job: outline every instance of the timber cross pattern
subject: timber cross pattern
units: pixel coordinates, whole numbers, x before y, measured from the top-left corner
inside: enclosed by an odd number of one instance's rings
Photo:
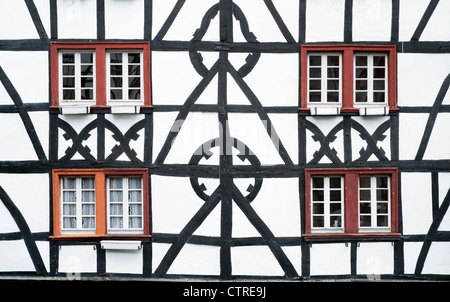
[[[153,242],[171,243],[171,247],[153,274],[157,277],[164,277],[183,245],[188,242],[221,246],[221,277],[227,279],[232,278],[230,251],[231,246],[256,244],[268,246],[289,279],[300,276],[283,250],[282,246],[302,245],[302,275],[308,275],[309,264],[307,244],[300,238],[276,238],[268,227],[250,205],[263,185],[264,177],[298,177],[307,167],[317,167],[322,158],[326,157],[339,166],[369,164],[368,159],[372,154],[382,163],[374,162],[379,166],[398,166],[400,171],[414,171],[414,162],[398,160],[398,112],[392,113],[372,134],[348,114],[329,132],[325,133],[303,114],[298,114],[300,164],[294,164],[268,117],[270,112],[296,112],[296,108],[265,108],[244,79],[257,64],[262,53],[299,53],[299,44],[305,43],[305,30],[306,0],[299,0],[299,37],[296,41],[271,0],[262,0],[273,18],[286,41],[277,43],[260,43],[253,33],[244,13],[232,0],[221,0],[211,6],[201,20],[199,29],[193,33],[194,38],[184,42],[166,41],[164,37],[186,2],[196,0],[178,0],[167,19],[152,40],[152,1],[145,1],[145,18],[144,39],[151,42],[152,51],[169,51],[175,49],[188,52],[193,67],[202,78],[189,97],[179,109],[176,124],[180,127],[190,112],[207,110],[218,112],[218,123],[224,127],[220,137],[204,143],[188,164],[175,167],[164,163],[178,132],[170,131],[154,162],[152,158],[153,120],[152,112],[165,111],[164,105],[157,105],[144,113],[144,119],[137,122],[124,132],[107,120],[102,112],[93,112],[97,117],[79,132],[55,113],[50,112],[49,155],[48,159],[29,115],[30,112],[45,112],[49,110],[49,103],[24,104],[8,75],[0,65],[0,81],[13,102],[13,105],[0,105],[0,113],[19,114],[37,156],[37,161],[0,162],[4,173],[29,172],[48,173],[67,164],[87,168],[94,161],[106,167],[124,167],[124,161],[116,161],[124,153],[130,161],[126,166],[137,168],[149,168],[151,174],[171,175],[189,177],[194,190],[205,203],[179,234],[153,234]],[[258,158],[241,142],[230,136],[226,126],[230,109],[234,112],[256,112],[260,120],[266,122],[267,135],[279,143],[276,147],[286,169],[264,167],[256,174],[257,169],[261,168]],[[49,241],[47,233],[32,233],[20,211],[0,184],[0,199],[19,228],[19,233],[0,233],[0,240],[23,239],[37,273],[41,275],[56,274],[58,248],[51,249],[51,273],[47,272],[35,241]],[[399,0],[392,0],[392,22],[391,43],[397,44],[399,53],[416,53],[449,52],[450,42],[421,42],[420,38],[440,0],[430,1],[410,41],[399,42]],[[50,39],[58,40],[57,0],[50,0],[50,38],[45,29],[33,0],[24,0],[39,37],[31,40],[0,40],[0,50],[33,50],[50,51]],[[450,241],[448,232],[437,231],[449,207],[450,198],[448,193],[441,205],[435,207],[435,215],[426,236],[409,236],[396,243],[396,262],[394,274],[403,275],[403,241],[424,242],[416,265],[415,274],[420,276],[432,241],[437,238],[441,241]],[[422,160],[438,114],[449,111],[448,106],[442,104],[450,83],[449,76],[444,81],[432,108],[399,108],[399,112],[418,113],[430,113],[415,160]],[[235,240],[231,236],[231,206],[234,201],[259,232],[262,239]],[[353,128],[367,144],[367,148],[360,150],[360,158],[352,159],[351,150],[344,146],[344,161],[338,157],[335,150],[330,147],[338,132],[350,133]],[[210,150],[221,145],[225,148],[225,153],[219,153],[220,161],[219,166],[227,172],[216,175],[221,184],[209,195],[204,194],[206,186],[198,181],[202,173],[209,177],[217,172],[217,166],[205,171],[199,164],[201,160],[207,160],[209,156],[218,155]],[[193,235],[194,231],[220,202],[222,207],[221,238],[205,238]],[[251,164],[249,169],[237,169],[241,176],[254,181],[248,188],[248,194],[244,194],[233,182],[234,162],[227,149],[243,146],[242,160],[248,159]],[[226,88],[228,74],[235,81],[248,99],[250,106],[236,107],[227,104]],[[219,92],[217,105],[207,106],[196,106],[196,100],[218,74]],[[105,0],[97,0],[97,41],[105,41]],[[352,43],[352,0],[345,0],[344,43]],[[438,185],[437,172],[448,168],[445,163],[428,160],[423,162],[420,169],[433,173],[432,184],[434,188]],[[218,14],[220,19],[219,38],[217,42],[201,41],[211,22]],[[312,132],[314,140],[320,143],[320,149],[315,152],[311,161],[306,163],[306,131]],[[138,159],[129,142],[139,139],[138,132],[144,130],[145,147],[143,160]],[[209,70],[203,63],[201,54],[202,50],[219,52],[220,57]],[[237,68],[228,60],[228,53],[233,52],[248,52],[245,64]],[[233,43],[233,17],[238,21],[243,35],[248,43]],[[105,154],[105,130],[111,131],[117,144],[109,155]],[[59,134],[60,130],[65,140],[73,142],[62,157],[58,158]],[[83,145],[93,131],[97,132],[97,154],[93,155],[88,146]],[[390,131],[391,159],[387,158],[383,149],[376,144],[386,139],[386,131]],[[75,161],[71,158],[77,151],[85,160]],[[433,204],[439,204],[434,194]],[[350,139],[344,134],[344,141]],[[104,257],[99,250],[99,258]],[[147,275],[152,275],[148,268]]]

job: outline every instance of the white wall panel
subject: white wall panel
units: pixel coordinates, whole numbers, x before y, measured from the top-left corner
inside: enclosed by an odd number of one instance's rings
[[[357,249],[357,274],[366,274],[368,279],[375,279],[380,278],[380,274],[393,274],[394,262],[394,250],[393,246],[391,242],[382,242],[378,243],[360,243]]]
[[[0,30],[0,39],[34,39],[39,38],[38,34],[34,25],[31,17],[26,6],[25,1],[20,1],[0,0],[0,28],[9,30]]]
[[[247,246],[243,247],[232,247],[231,254],[232,271],[234,275],[255,275],[278,276],[284,275],[284,272],[268,246]]]
[[[311,260],[310,264],[311,272],[311,276],[318,275],[343,275],[350,274],[351,265],[350,264],[350,245],[347,246],[343,243],[332,243],[330,244],[313,244],[310,250]],[[331,254],[334,257],[330,257]]]
[[[308,0],[306,3],[306,42],[340,41],[343,41],[344,36],[344,10],[345,0]]]
[[[80,277],[79,273],[92,273],[97,271],[97,251],[94,249],[95,245],[83,245],[79,246],[75,245],[70,245],[66,246],[62,245],[59,251],[59,262],[58,272],[66,273],[68,278],[73,278],[75,279]]]
[[[185,244],[177,257],[169,269],[167,274],[181,274],[204,275],[214,275],[216,276],[220,274],[220,247],[213,246]]]
[[[144,0],[105,0],[105,37],[108,39],[143,39],[144,19]]]
[[[58,38],[62,39],[65,38],[97,38],[97,6],[96,8],[97,1],[64,0],[61,1],[58,1],[57,7],[58,11]]]
[[[400,160],[407,160],[414,159],[416,155],[420,145],[428,118],[428,114],[417,114],[399,113],[399,154]]]
[[[446,172],[441,172],[443,173],[439,173],[439,179],[438,177],[439,185],[439,206],[442,206],[442,204],[449,191],[450,187],[450,173]],[[442,220],[438,229],[438,231],[450,231],[450,212],[448,209]]]
[[[448,252],[450,249],[450,242],[433,242],[430,247],[424,265],[422,273],[425,274],[450,274],[450,253]]]
[[[392,13],[391,0],[361,0],[353,2],[353,41],[390,41],[391,35],[391,21]]]
[[[9,240],[0,241],[0,253],[1,257],[0,266],[0,272],[34,272],[35,268],[32,260],[25,244],[23,240],[17,240],[7,241]],[[48,271],[49,265],[49,244],[46,242],[37,242],[36,244],[38,248],[42,258],[44,265]]]
[[[105,254],[106,262],[106,272],[109,273],[139,274],[142,274],[143,261],[142,250],[125,251],[106,250]]]

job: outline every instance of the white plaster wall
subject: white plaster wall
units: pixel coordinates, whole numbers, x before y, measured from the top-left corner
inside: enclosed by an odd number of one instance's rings
[[[97,14],[96,1],[66,0],[62,0],[57,2],[58,22],[58,38],[62,39],[67,38],[97,38],[97,22],[96,18]]]
[[[22,52],[12,51],[0,51],[0,65],[18,93],[23,103],[49,102],[49,98],[48,87],[49,87],[48,64],[48,53],[41,51],[26,51]],[[14,105],[13,101],[2,84],[0,82],[0,104]]]
[[[393,246],[391,242],[381,242],[377,243],[360,243],[357,249],[357,274],[366,274],[368,279],[375,279],[379,278],[381,274],[393,274],[394,262],[394,250]]]
[[[144,19],[144,0],[107,0],[105,3],[105,39],[143,39]]]
[[[344,37],[344,12],[345,0],[308,0],[306,3],[306,42],[338,41],[342,42]]]
[[[397,63],[398,73],[397,77],[398,85],[398,106],[433,106],[437,96],[445,79],[450,73],[450,54],[403,54],[399,53]],[[443,103],[450,104],[450,93],[447,93]]]
[[[68,278],[73,278],[75,279],[79,277],[78,273],[93,273],[97,272],[97,252],[94,245],[66,245],[68,246],[61,245],[59,252],[59,261],[58,272],[62,273],[66,273]]]
[[[392,13],[391,0],[360,0],[353,2],[353,41],[390,41],[391,35],[391,23]]]
[[[280,276],[284,275],[284,272],[268,246],[246,246],[242,247],[231,247],[231,255],[232,271],[233,275],[255,275],[276,276]]]
[[[201,275],[209,275],[218,276],[220,273],[220,247],[213,246],[185,244],[166,274],[178,274]]]
[[[403,232],[405,235],[410,234],[427,234],[428,231],[432,222],[432,208],[431,185],[431,175],[428,173],[407,173],[403,172],[401,175],[401,181],[402,187],[401,191],[403,227]]]
[[[2,30],[0,33],[0,39],[34,39],[39,38],[39,36],[34,25],[31,17],[26,6],[25,1],[20,1],[0,0],[0,28],[7,29],[9,30]]]
[[[312,244],[310,252],[311,257],[310,264],[310,272],[311,276],[318,275],[345,275],[351,273],[350,252],[350,245],[347,246],[343,243],[333,243],[329,244]],[[334,257],[330,257],[331,254]]]
[[[35,272],[36,270],[32,260],[25,244],[23,240],[16,240],[10,241],[6,240],[2,240],[0,243],[0,272]],[[37,241],[36,244],[40,254],[45,267],[46,267],[47,271],[49,270],[49,246],[48,242],[41,242]]]
[[[106,272],[109,273],[139,274],[142,274],[143,258],[142,249],[140,250],[134,251],[106,250],[105,254],[106,260]]]
[[[450,255],[448,251],[450,250],[450,242],[432,242],[426,259],[424,265],[422,273],[425,274],[450,274]]]
[[[450,146],[450,138],[448,137],[449,121],[450,113],[439,113],[435,121],[428,145],[425,153],[424,154],[424,159],[440,160],[441,159],[450,159],[450,149],[443,146]]]
[[[405,274],[413,274],[415,271],[419,254],[423,245],[423,242],[404,242],[404,270]]]
[[[407,41],[411,39],[427,7],[430,2],[426,0],[400,0],[399,31],[399,38],[403,41]],[[440,1],[423,32],[419,41],[446,41],[450,40],[450,34],[446,31],[440,29],[450,27],[450,22],[448,13],[450,10],[450,3],[447,1]]]
[[[415,159],[417,153],[424,133],[425,128],[428,118],[428,114],[408,113],[399,113],[399,156],[400,160],[408,160]]]
[[[443,173],[439,173],[439,201],[440,201],[439,205],[441,206],[445,198],[449,191],[450,187],[450,173],[448,172],[441,172]],[[442,219],[442,220],[438,229],[438,231],[449,231],[450,229],[450,210],[448,210]]]
[[[5,161],[14,160],[34,160],[38,159],[32,143],[30,139],[23,123],[19,115],[14,113],[4,113],[0,115],[0,119],[3,125],[7,125],[7,127],[3,126],[0,130],[0,142],[9,142],[6,144],[2,144],[2,148],[0,148],[0,159]]]

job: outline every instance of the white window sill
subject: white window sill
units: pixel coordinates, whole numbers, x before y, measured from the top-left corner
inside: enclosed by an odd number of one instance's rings
[[[112,105],[111,108],[111,113],[116,114],[131,114],[140,113],[140,106],[117,106]]]
[[[359,114],[362,116],[381,115],[388,115],[389,113],[389,107],[385,106],[379,107],[373,106],[375,107],[365,107],[359,108]]]
[[[339,115],[340,113],[340,107],[310,107],[310,111],[311,115]]]
[[[101,242],[100,240],[101,247],[102,249],[111,250],[140,250],[142,246],[142,242],[141,241],[119,240],[102,240]]]
[[[90,112],[90,106],[86,105],[80,105],[78,106],[61,106],[60,109],[61,113],[64,114],[68,115],[71,114],[89,114]]]

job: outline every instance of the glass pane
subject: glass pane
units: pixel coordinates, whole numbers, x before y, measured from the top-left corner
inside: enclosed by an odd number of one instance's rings
[[[75,203],[76,201],[76,192],[72,192],[71,191],[67,192],[63,192],[63,202],[66,203],[70,202],[71,203]]]
[[[75,86],[75,78],[73,77],[63,77],[63,81],[62,83],[64,88],[74,88]]]
[[[80,57],[81,63],[93,63],[93,53],[80,53]]]
[[[376,66],[384,66],[386,65],[385,60],[385,56],[374,56],[373,59],[373,65]]]
[[[385,81],[383,80],[374,80],[373,85],[374,83],[374,90],[385,90]]]
[[[360,213],[363,214],[370,214],[371,212],[371,203],[360,203]]]
[[[82,215],[87,215],[91,216],[95,215],[95,205],[93,204],[83,204],[82,207]]]
[[[133,177],[128,179],[128,183],[129,189],[141,189],[141,178],[139,177]]]
[[[73,65],[63,65],[62,70],[63,68],[62,72],[63,70],[63,75],[75,75],[75,66]]]
[[[327,89],[330,90],[339,90],[339,82],[341,81],[337,80],[328,80],[327,83]]]
[[[356,68],[355,73],[355,77],[358,78],[367,78],[367,68]]]
[[[129,228],[142,228],[142,218],[138,217],[133,217],[129,219]]]
[[[309,74],[310,78],[321,78],[321,68],[310,68],[310,72]]]
[[[341,188],[341,178],[339,177],[330,177],[330,188]]]
[[[140,53],[129,53],[128,56],[128,62],[131,63],[140,63]]]
[[[322,177],[313,177],[312,180],[313,188],[323,188],[324,186],[324,178]]]
[[[383,215],[384,216],[377,216],[377,226],[380,227],[387,227],[388,225],[388,217]]]
[[[111,204],[110,207],[110,215],[122,215],[123,211],[123,207],[122,204]]]
[[[121,87],[123,86],[122,77],[111,77],[110,80],[110,87]]]
[[[68,229],[75,229],[76,227],[76,218],[74,217],[64,217],[63,220],[63,228]]]
[[[321,102],[321,92],[310,92],[309,95],[309,102]]]
[[[62,54],[63,64],[70,63],[75,63],[75,54],[73,53],[64,53]]]
[[[356,80],[355,83],[355,89],[358,90],[367,90],[367,80]]]
[[[324,214],[324,204],[322,203],[314,203],[313,206],[313,214]]]
[[[110,53],[110,63],[122,63],[122,53]]]
[[[142,213],[142,205],[140,204],[134,204],[130,206],[129,207],[129,215],[141,215]]]
[[[93,75],[93,65],[81,65],[81,75]]]
[[[129,197],[128,195],[128,200],[131,202],[141,202],[142,198],[141,197],[141,191],[131,191],[128,193]]]
[[[74,100],[75,98],[75,90],[73,89],[63,89],[63,99],[66,100]]]
[[[324,192],[321,190],[313,190],[313,201],[324,201]]]
[[[93,90],[91,89],[81,89],[81,99],[84,100],[92,100],[93,98]]]
[[[360,199],[358,200],[365,201],[370,201],[371,199],[371,191],[369,190],[360,190]]]
[[[113,228],[123,228],[123,218],[121,217],[111,217],[110,220],[110,227]]]
[[[377,201],[388,201],[389,199],[389,193],[388,189],[378,189],[377,192]]]
[[[360,226],[363,227],[370,227],[371,225],[371,217],[366,215],[362,215],[361,217],[360,215]]]
[[[376,177],[376,184],[377,188],[388,188],[388,177],[384,176],[379,176],[381,177]]]
[[[341,191],[339,190],[331,190],[330,193],[330,201],[341,201]]]
[[[141,97],[140,89],[129,89],[128,92],[128,99],[139,100]]]
[[[330,219],[331,227],[342,227],[342,221],[341,216],[331,216]]]
[[[339,66],[339,56],[327,56],[327,65],[330,66]]]
[[[374,68],[374,70],[373,74],[374,78],[385,78],[385,69],[383,68]]]
[[[339,102],[339,92],[328,92],[327,95],[327,102]]]
[[[110,75],[122,75],[122,65],[110,65]]]
[[[321,90],[321,80],[310,80],[309,83],[309,89],[312,90]]]
[[[373,95],[373,101],[376,102],[380,102],[380,103],[385,101],[385,93],[383,92],[374,92]]]
[[[76,205],[74,204],[64,204],[63,207],[63,215],[76,215]]]
[[[83,191],[82,194],[82,202],[95,202],[95,192],[93,191]]]
[[[355,95],[355,102],[367,102],[367,93],[365,92],[356,92]]]
[[[309,62],[310,66],[321,66],[321,56],[310,56],[309,58]]]
[[[327,77],[330,78],[339,78],[339,68],[327,68]]]
[[[81,87],[93,87],[93,78],[91,77],[81,77]]]
[[[129,87],[140,87],[140,77],[129,77],[128,80]]]
[[[76,187],[76,178],[63,178],[63,189],[75,189]]]
[[[140,75],[140,65],[131,65],[129,66],[128,67],[128,75]]]
[[[371,186],[371,182],[370,177],[359,177],[359,187],[362,188],[370,188]]]
[[[93,217],[83,217],[82,220],[82,228],[85,229],[94,229],[95,227],[95,218]]]
[[[333,214],[341,214],[341,203],[331,203],[330,206],[330,213]]]
[[[367,56],[356,56],[355,58],[355,62],[356,66],[367,66]]]
[[[110,98],[113,99],[123,99],[122,89],[111,89],[110,92]]]
[[[324,227],[324,217],[320,216],[317,216],[313,217],[313,227],[317,228],[318,227]]]
[[[121,191],[110,191],[110,201],[113,202],[122,202],[123,200],[123,192]]]
[[[388,203],[378,203],[377,206],[377,213],[382,214],[387,214],[388,212]]]

